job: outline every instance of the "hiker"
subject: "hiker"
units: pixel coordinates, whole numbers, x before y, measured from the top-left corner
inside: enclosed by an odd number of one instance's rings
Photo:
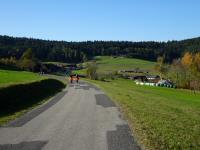
[[[78,84],[80,77],[79,79],[79,75],[76,75],[76,80]]]
[[[70,75],[70,83],[73,83],[73,77],[74,76]]]

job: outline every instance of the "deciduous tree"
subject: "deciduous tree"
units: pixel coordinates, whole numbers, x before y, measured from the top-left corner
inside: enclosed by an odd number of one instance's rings
[[[34,55],[32,51],[33,50],[29,48],[29,49],[26,50],[23,54],[18,63],[19,67],[24,70],[33,71],[34,71],[36,66],[38,63],[38,62]]]

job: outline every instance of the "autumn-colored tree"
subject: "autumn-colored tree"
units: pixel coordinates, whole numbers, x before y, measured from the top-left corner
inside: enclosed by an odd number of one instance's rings
[[[176,85],[177,87],[181,88],[185,88],[188,84],[186,77],[186,71],[185,71],[186,69],[181,62],[181,59],[176,59],[178,60],[174,60],[172,64],[170,66],[169,70],[167,74],[168,78],[173,81]]]
[[[196,90],[200,90],[200,53],[196,53],[194,56],[192,65],[191,69],[193,77],[193,79],[191,83],[190,84],[190,85],[194,91]]]
[[[164,63],[164,57],[158,57],[157,59],[157,63],[155,67],[155,70],[159,72],[160,73],[160,77],[163,78],[163,77],[167,71],[167,67]]]
[[[181,62],[183,65],[184,66],[187,68],[188,68],[192,65],[193,59],[193,55],[191,53],[187,52],[186,52],[183,57],[182,56]]]
[[[170,65],[170,70],[168,73],[168,77],[174,81],[178,87],[183,88],[188,88],[194,91],[195,92],[196,90],[200,90],[200,53],[193,54],[188,52],[186,52],[182,58],[174,61],[172,65]]]
[[[0,60],[0,64],[11,66],[15,66],[17,62],[16,58],[11,56],[10,58],[1,58]]]
[[[198,54],[197,52],[195,56],[194,57],[194,66],[195,64],[196,71],[200,73],[200,51]]]
[[[10,64],[12,65],[16,65],[17,61],[15,57],[10,57]]]
[[[192,53],[186,52],[182,58],[181,57],[181,62],[185,70],[185,74],[184,72],[185,77],[183,81],[181,82],[186,83],[185,86],[185,88],[191,88],[191,84],[190,84],[192,80],[193,76],[193,75],[192,71],[194,58]]]

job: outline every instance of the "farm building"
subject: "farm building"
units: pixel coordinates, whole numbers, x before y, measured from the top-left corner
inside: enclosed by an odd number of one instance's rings
[[[148,80],[146,76],[141,76],[143,75],[139,76],[135,76],[134,75],[133,80],[135,80],[143,82],[147,82]]]
[[[133,79],[134,80],[145,82],[153,83],[157,83],[160,79],[160,76],[156,75],[155,76],[151,75],[143,75],[139,76],[134,76]]]
[[[149,80],[161,79],[160,78],[160,76],[156,75],[149,75],[145,77]]]
[[[136,69],[123,70],[119,70],[118,73],[148,73],[148,71],[142,70],[136,68]]]
[[[156,75],[149,75],[147,76],[146,77],[148,82],[153,83],[158,83],[160,80],[161,79],[160,76]]]

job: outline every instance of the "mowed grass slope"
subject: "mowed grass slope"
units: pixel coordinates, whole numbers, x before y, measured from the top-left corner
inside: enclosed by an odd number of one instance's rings
[[[44,79],[44,77],[42,77],[35,73],[23,71],[19,71],[5,70],[0,69],[0,87],[5,86],[9,86],[9,85],[22,83],[33,82],[39,80]]]
[[[162,150],[171,149],[200,149],[200,93],[195,94],[191,91],[164,88],[156,87],[143,86],[135,85],[133,81],[122,79],[118,79],[110,82],[95,81],[87,80],[94,83],[101,87],[110,97],[120,105],[124,114],[128,120],[134,133],[138,139],[138,142],[143,145],[147,149],[164,149]]]
[[[129,58],[122,57],[118,57],[104,56],[97,56],[96,58],[99,69],[98,71],[101,72],[106,72],[122,70],[127,69],[133,69],[138,68],[146,70],[153,70],[155,63],[155,62],[148,61],[139,59]]]
[[[119,57],[103,56],[98,56],[94,58],[94,61],[95,59],[98,66],[98,68],[97,72],[100,73],[109,73],[121,70],[130,69],[134,69],[138,68],[142,70],[148,71],[154,73],[154,67],[156,62],[155,62],[144,60],[132,58]],[[74,71],[74,73],[81,74],[85,75],[86,73],[86,69],[82,69],[84,70],[78,70]],[[82,64],[84,65],[82,66],[86,66],[87,62]],[[90,63],[89,61],[88,63]]]

